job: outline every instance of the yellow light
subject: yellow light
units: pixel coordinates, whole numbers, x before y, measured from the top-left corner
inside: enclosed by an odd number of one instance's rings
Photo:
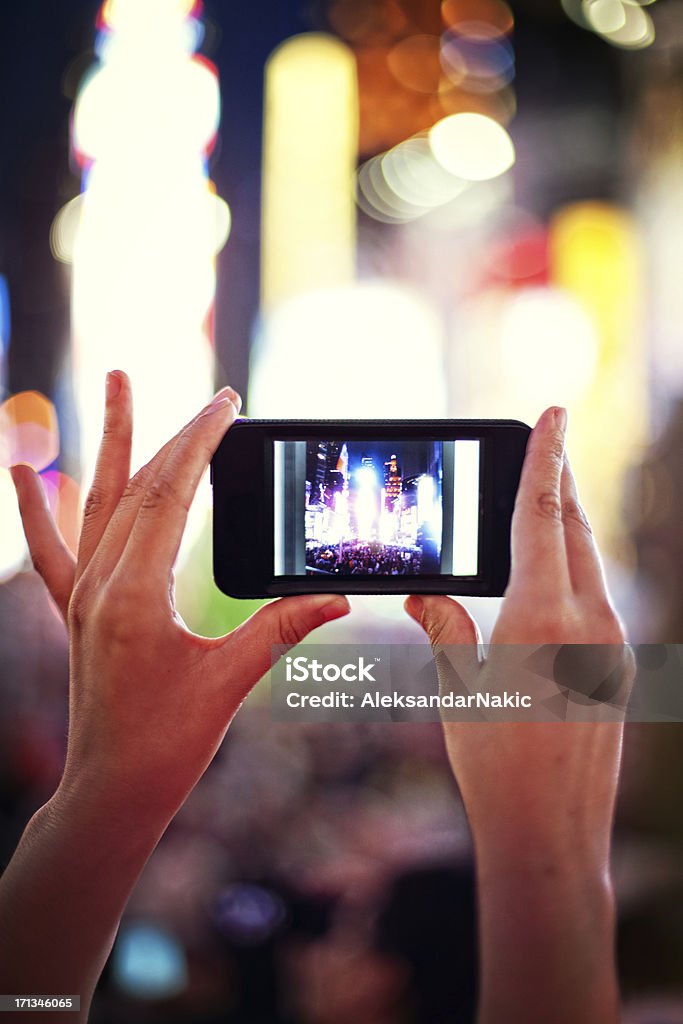
[[[625,211],[604,203],[583,203],[566,207],[553,218],[550,227],[550,256],[553,282],[574,297],[588,313],[596,329],[598,344],[596,371],[590,385],[574,408],[571,448],[572,460],[582,485],[598,536],[604,540],[613,556],[620,557],[625,547],[620,503],[626,469],[639,460],[648,431],[647,371],[642,332],[641,288],[642,274],[639,245],[632,217]]]
[[[24,463],[31,466],[39,472],[55,460],[59,453],[59,433],[56,412],[53,405],[44,395],[34,391],[26,391],[12,396],[0,405],[0,466],[7,468],[18,463]]]
[[[353,184],[357,154],[358,120],[356,68],[353,54],[344,43],[327,35],[311,33],[289,39],[270,56],[266,69],[264,137],[262,245],[262,305],[266,308],[309,288],[350,284],[355,270],[355,210]]]
[[[463,179],[471,181],[482,181],[497,177],[507,171],[513,165],[515,158],[514,146],[507,131],[495,121],[483,115],[474,113],[458,113],[443,118],[429,131],[429,141],[435,158],[446,170]]]

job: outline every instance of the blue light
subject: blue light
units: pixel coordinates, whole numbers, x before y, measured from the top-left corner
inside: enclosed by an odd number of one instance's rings
[[[175,937],[152,924],[132,924],[121,928],[112,956],[112,970],[114,979],[119,988],[128,994],[141,999],[167,999],[179,993],[187,986],[187,966],[184,951]]]

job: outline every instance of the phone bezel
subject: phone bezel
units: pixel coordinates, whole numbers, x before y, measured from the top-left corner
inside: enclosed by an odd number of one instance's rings
[[[234,598],[262,598],[321,592],[357,594],[444,593],[461,596],[501,596],[508,582],[510,561],[510,524],[520,472],[530,428],[517,420],[252,420],[238,419],[223,438],[212,460],[214,581],[221,591]],[[343,576],[326,578],[324,587],[319,576],[274,576],[273,440],[312,440],[318,438],[326,440],[350,440],[368,438],[379,441],[416,439],[435,440],[480,439],[480,493],[479,572],[476,576],[429,575],[409,576]]]

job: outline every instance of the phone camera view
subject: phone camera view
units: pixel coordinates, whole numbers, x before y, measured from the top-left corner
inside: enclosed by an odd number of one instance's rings
[[[480,441],[467,439],[450,441],[414,440],[318,439],[273,442],[274,522],[274,575],[316,576],[321,579],[348,576],[477,576],[478,570],[480,498]]]

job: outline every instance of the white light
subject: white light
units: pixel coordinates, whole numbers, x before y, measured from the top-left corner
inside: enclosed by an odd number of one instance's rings
[[[146,460],[202,406],[213,390],[214,356],[206,328],[215,293],[215,255],[227,238],[231,221],[227,204],[215,195],[206,175],[206,148],[217,131],[220,109],[217,75],[205,61],[192,55],[188,32],[188,4],[179,0],[111,0],[103,13],[112,30],[101,50],[102,61],[78,95],[74,115],[74,144],[78,153],[92,161],[84,178],[85,192],[61,211],[53,224],[52,243],[56,258],[73,261],[72,296],[75,389],[81,432],[82,471],[86,486],[93,472],[101,427],[105,371],[119,367],[131,375],[135,396],[134,469]],[[194,509],[186,547],[205,519],[208,501],[202,500]]]
[[[619,0],[583,0],[583,12],[588,22],[598,33],[610,33],[622,28],[626,22],[626,14],[623,3]]]
[[[598,344],[595,326],[585,309],[569,294],[555,288],[531,288],[520,292],[508,301],[501,318],[500,335],[502,373],[521,399],[544,400],[552,394],[554,402],[570,404],[578,398],[590,384],[596,365]]]
[[[253,350],[250,379],[249,410],[251,416],[278,417],[438,417],[446,414],[443,343],[443,325],[435,310],[421,297],[401,285],[369,282],[344,289],[327,289],[301,295],[276,308],[265,319]]]
[[[509,170],[515,160],[515,150],[511,139],[505,128],[489,117],[475,113],[457,113],[446,117],[435,124],[429,133],[429,141],[436,160],[449,172],[468,181],[482,181],[497,177]]]
[[[613,30],[602,30],[601,34],[612,44],[627,49],[639,49],[647,47],[654,41],[655,35],[654,25],[649,14],[636,4],[630,3],[623,3],[624,23]]]
[[[480,446],[479,440],[456,440],[454,445],[453,560],[452,575],[465,576],[477,575],[478,570],[479,502]]]
[[[27,555],[27,549],[21,519],[19,513],[15,489],[9,472],[5,468],[0,468],[0,582],[5,582],[19,571]]]

